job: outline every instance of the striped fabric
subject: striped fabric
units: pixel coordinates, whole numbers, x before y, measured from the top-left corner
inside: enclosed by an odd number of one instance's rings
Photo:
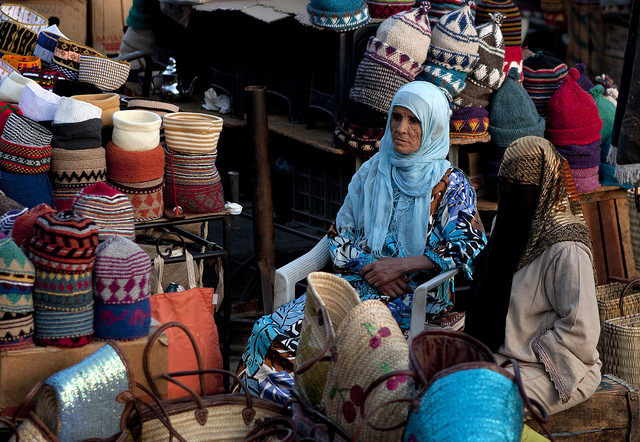
[[[18,208],[9,210],[0,216],[0,232],[4,233],[7,237],[11,237],[12,232],[14,224],[16,219],[22,215],[28,212],[28,207]],[[0,268],[2,268],[1,261],[0,262]],[[0,258],[2,255],[0,253]]]
[[[56,310],[44,308],[36,308],[34,313],[35,321],[35,332],[34,336],[36,344],[41,345],[51,343],[55,345],[57,340],[68,338],[75,338],[83,336],[91,336],[93,333],[93,323],[94,319],[93,300],[90,303],[76,310],[71,311],[63,310]],[[54,339],[54,342],[49,341]]]
[[[521,46],[522,42],[522,27],[520,11],[516,5],[510,0],[482,0],[477,7],[476,20],[476,25],[480,25],[491,21],[490,14],[498,12],[505,16],[501,29],[504,38],[505,46]]]
[[[17,23],[32,30],[37,33],[45,29],[48,25],[48,19],[41,15],[36,11],[16,3],[3,3],[0,7],[0,21],[8,21]]]
[[[85,188],[79,191],[72,206],[72,210],[84,217],[93,220],[97,224],[99,231],[99,241],[103,241],[112,236],[122,236],[131,239],[135,239],[134,222],[134,213],[132,205],[127,196],[105,183],[101,182]]]
[[[58,310],[75,311],[83,309],[93,298],[92,270],[81,273],[68,274],[56,272],[51,272],[44,269],[36,269],[36,277],[33,289],[33,303],[36,308],[44,308],[54,310]]]
[[[27,146],[45,147],[51,145],[52,133],[43,126],[32,120],[15,112],[10,114],[2,132],[2,138],[10,142]]]
[[[219,179],[218,172],[215,164],[216,158],[216,154],[200,155],[187,155],[165,150],[166,159],[165,162],[165,177],[167,181],[179,183],[179,184],[196,186],[210,184]]]
[[[59,210],[71,210],[72,205],[75,199],[76,194],[85,186],[71,187],[59,187],[54,185],[52,186],[54,197],[54,201],[55,207]]]
[[[200,113],[179,112],[167,114],[163,117],[163,121],[166,143],[166,147],[172,151],[185,154],[203,154],[216,152],[218,140],[223,127],[223,119],[217,116]]]
[[[50,170],[52,153],[52,146],[38,147],[32,147],[15,144],[7,141],[0,136],[0,169],[13,173],[30,175],[46,173]]]
[[[119,89],[126,81],[128,77],[131,65],[129,62],[116,60],[108,58],[88,55],[80,55],[78,80],[82,82],[93,84],[104,91],[113,91]]]
[[[34,324],[34,317],[32,313],[24,314],[7,313],[5,314],[0,314],[0,352],[24,349],[28,348],[33,344]]]
[[[523,86],[533,101],[540,116],[546,119],[547,113],[547,104],[568,73],[568,69],[567,65],[554,57],[548,56],[540,52],[533,56],[526,58],[523,63]]]

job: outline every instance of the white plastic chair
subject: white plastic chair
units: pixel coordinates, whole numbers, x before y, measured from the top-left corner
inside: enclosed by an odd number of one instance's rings
[[[295,287],[298,282],[306,278],[309,273],[321,270],[331,259],[328,241],[326,234],[312,249],[300,257],[277,269],[274,276],[274,310],[295,298]],[[426,322],[426,307],[427,293],[454,276],[460,272],[459,267],[444,272],[417,287],[414,293],[412,308],[410,330],[410,337],[415,336],[423,330]]]

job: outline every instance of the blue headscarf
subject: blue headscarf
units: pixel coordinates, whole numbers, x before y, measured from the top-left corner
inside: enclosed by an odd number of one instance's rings
[[[389,111],[385,132],[380,142],[379,152],[361,166],[352,179],[343,205],[337,215],[336,224],[339,232],[351,230],[358,237],[365,238],[373,256],[380,256],[392,220],[397,221],[398,243],[405,257],[423,255],[426,245],[432,189],[440,180],[451,164],[446,158],[449,151],[449,102],[441,88],[425,81],[415,81],[402,86],[395,95]],[[414,153],[400,154],[394,151],[390,128],[391,114],[394,106],[401,106],[410,110],[421,123],[422,135],[420,148]],[[401,193],[395,212],[392,182],[396,184]]]

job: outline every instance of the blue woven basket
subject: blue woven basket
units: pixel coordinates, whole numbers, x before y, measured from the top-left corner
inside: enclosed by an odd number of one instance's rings
[[[460,364],[441,371],[433,377],[431,385],[422,397],[418,411],[410,414],[404,435],[405,442],[437,441],[520,441],[523,426],[524,404],[513,374],[496,364],[488,362],[470,362]]]

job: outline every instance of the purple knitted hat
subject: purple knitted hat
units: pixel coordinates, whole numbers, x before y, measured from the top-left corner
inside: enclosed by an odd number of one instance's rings
[[[151,263],[148,255],[134,242],[122,236],[111,236],[99,246],[94,269],[94,293],[96,297],[94,326],[95,337],[100,339],[133,340],[147,335],[149,330],[151,313],[150,304],[150,285]]]
[[[599,166],[594,167],[581,169],[571,169],[572,174],[575,182],[578,193],[584,193],[589,192],[595,190],[601,186],[599,180]]]
[[[586,145],[578,145],[556,146],[557,151],[566,159],[571,169],[580,169],[591,168],[600,165],[600,140],[596,141]]]
[[[450,119],[450,138],[459,138],[472,139],[476,141],[487,141],[491,138],[488,133],[489,119],[489,113],[487,109],[479,107],[465,107],[461,108],[453,109]]]
[[[578,63],[574,66],[580,74],[579,78],[576,82],[582,89],[588,92],[595,86],[593,83],[586,75],[587,66],[583,63]]]

